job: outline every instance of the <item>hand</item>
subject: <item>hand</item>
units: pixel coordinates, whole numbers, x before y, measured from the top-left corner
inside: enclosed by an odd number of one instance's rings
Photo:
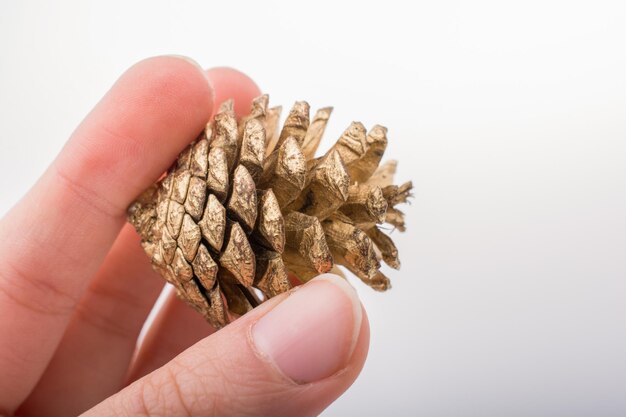
[[[367,353],[369,337],[368,320],[351,286],[335,276],[321,276],[291,293],[274,298],[217,333],[202,318],[171,295],[147,333],[144,342],[135,353],[137,337],[163,285],[152,270],[134,231],[125,221],[125,211],[130,202],[163,173],[181,150],[200,132],[217,105],[230,96],[235,98],[235,111],[242,116],[259,90],[251,80],[233,69],[219,68],[204,72],[192,61],[177,57],[158,57],[142,61],[128,70],[81,123],[56,159],[30,191],[0,223],[0,414],[28,416],[65,416],[87,411],[85,415],[294,416],[317,415],[347,389],[360,372]]]

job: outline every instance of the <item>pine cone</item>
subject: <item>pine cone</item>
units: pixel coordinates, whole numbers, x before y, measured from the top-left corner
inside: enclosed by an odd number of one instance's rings
[[[379,271],[381,259],[393,268],[399,268],[398,252],[392,240],[376,225],[387,222],[401,231],[405,230],[403,215],[395,206],[406,201],[412,186],[410,181],[400,186],[391,185],[397,162],[379,165],[387,144],[386,128],[376,125],[368,133],[361,123],[353,122],[329,151],[323,157],[313,158],[333,108],[320,108],[310,122],[308,102],[296,102],[279,133],[278,128],[281,107],[268,108],[268,95],[254,99],[250,114],[237,122],[231,101],[224,103],[199,137],[183,151],[165,176],[141,195],[128,209],[128,219],[142,237],[142,245],[156,270],[175,287],[178,296],[198,311],[216,328],[220,328],[265,300],[290,289],[289,272],[303,281],[333,269],[334,263],[344,266],[372,288],[383,291],[391,287],[388,278]]]

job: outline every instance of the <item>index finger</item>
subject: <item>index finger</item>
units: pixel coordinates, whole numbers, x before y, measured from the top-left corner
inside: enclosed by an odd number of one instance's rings
[[[157,57],[142,61],[125,72],[76,130],[57,158],[30,191],[1,221],[0,260],[0,368],[4,372],[0,382],[0,410],[12,411],[24,400],[44,370],[58,344],[75,305],[109,249],[124,222],[126,208],[135,196],[157,179],[181,150],[202,130],[213,109],[213,93],[204,71],[190,60],[177,57]]]

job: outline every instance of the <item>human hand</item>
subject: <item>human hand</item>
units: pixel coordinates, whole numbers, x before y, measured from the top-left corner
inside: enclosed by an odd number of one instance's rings
[[[135,352],[137,337],[163,285],[155,275],[132,227],[124,223],[127,205],[162,174],[185,146],[195,138],[219,103],[233,96],[237,115],[247,112],[251,99],[261,94],[252,80],[232,69],[218,68],[204,72],[194,62],[178,57],[158,57],[141,61],[123,74],[72,135],[60,154],[24,198],[0,222],[0,409],[0,414],[51,416],[75,415],[88,410],[85,415],[294,416],[317,415],[348,388],[358,375],[367,355],[369,332],[367,317],[352,288],[342,279],[327,274],[287,294],[275,297],[215,334],[202,317],[171,296],[149,330],[141,347]]]

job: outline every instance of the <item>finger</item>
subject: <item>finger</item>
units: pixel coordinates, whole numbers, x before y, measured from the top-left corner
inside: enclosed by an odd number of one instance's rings
[[[0,384],[0,407],[11,410],[24,399],[40,376],[55,350],[71,314],[83,291],[106,255],[124,222],[126,207],[137,194],[147,187],[163,172],[184,146],[200,132],[212,110],[212,93],[205,73],[188,60],[171,57],[158,57],[139,62],[125,73],[79,126],[59,155],[33,188],[9,213],[1,222],[0,263],[0,317],[12,317],[0,322],[0,367],[4,374]]]
[[[311,416],[319,413],[349,387],[362,368],[367,352],[369,337],[367,320],[354,291],[347,282],[336,276],[326,275],[315,279],[288,295],[279,296],[267,302],[217,333],[199,342],[166,365],[132,384],[114,396],[87,412],[85,416],[176,415],[231,416],[271,415],[276,416]]]
[[[52,360],[36,387],[19,411],[26,415],[76,415],[91,407],[122,388],[136,345],[137,337],[165,282],[152,270],[149,260],[139,244],[139,237],[127,223],[79,304]],[[261,94],[255,83],[241,72],[226,67],[206,71],[212,75],[211,86],[215,97],[222,98],[232,95],[236,102],[250,109],[252,98]],[[168,335],[157,344],[164,348],[168,342],[177,343],[189,341],[185,348],[208,335],[208,326],[202,317],[178,301],[178,308],[187,314],[184,324],[168,330]]]

